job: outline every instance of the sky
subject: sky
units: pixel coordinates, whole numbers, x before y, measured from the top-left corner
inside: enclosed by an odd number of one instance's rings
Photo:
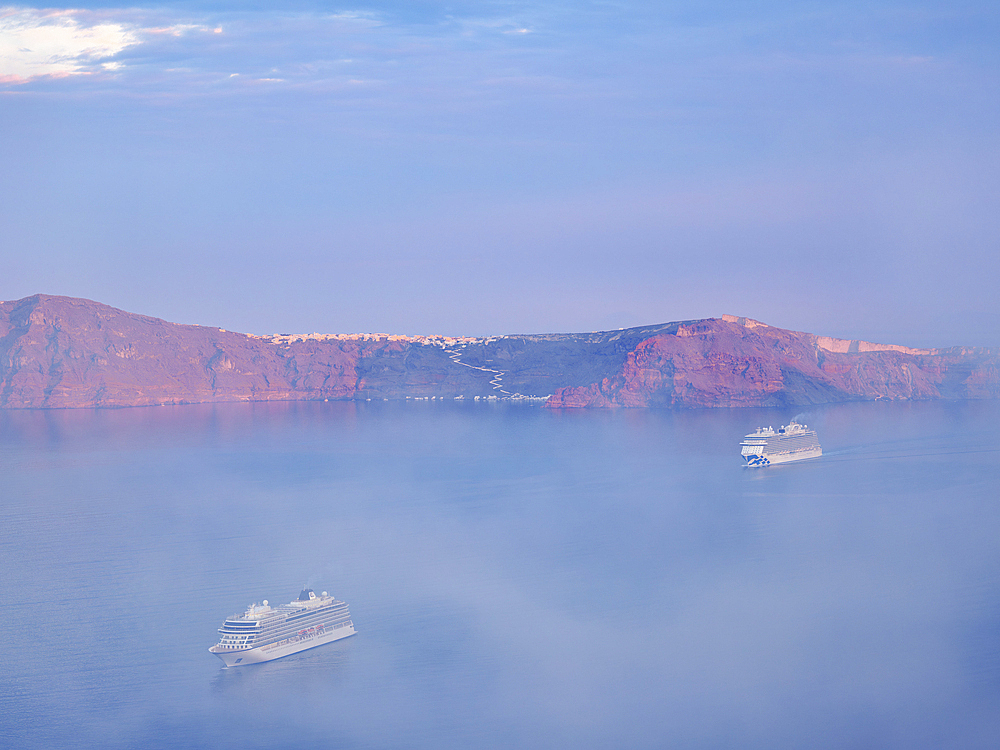
[[[600,330],[735,313],[794,330],[915,346],[1000,345],[1000,9],[995,3],[927,1],[729,2],[440,2],[255,3],[188,1],[161,5],[86,3],[70,7],[0,6],[0,300],[42,293],[84,297],[147,315],[253,333],[342,332],[467,335]]]

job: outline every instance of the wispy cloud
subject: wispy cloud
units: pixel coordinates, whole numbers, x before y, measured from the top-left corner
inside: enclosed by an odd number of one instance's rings
[[[115,76],[124,85],[185,86],[185,93],[194,93],[201,85],[221,82],[282,81],[291,86],[338,85],[389,78],[403,82],[421,79],[423,87],[495,77],[497,72],[523,74],[513,58],[523,51],[525,38],[537,36],[538,20],[526,16],[449,16],[408,23],[388,12],[357,11],[333,13],[281,11],[185,11],[167,8],[47,9],[0,7],[0,83],[17,86],[47,79],[87,76],[91,80]]]
[[[113,60],[115,55],[140,41],[134,30],[123,24],[105,21],[85,12],[72,10],[41,10],[18,8],[2,8],[0,12],[0,81],[10,82],[25,81],[42,76],[64,76],[117,68],[119,64]]]
[[[61,77],[107,73],[122,69],[127,63],[120,58],[121,53],[161,36],[180,37],[192,32],[221,34],[222,28],[184,22],[162,25],[148,25],[129,17],[135,15],[127,11],[94,11],[78,9],[38,9],[13,7],[0,8],[0,82],[18,84],[45,77]]]

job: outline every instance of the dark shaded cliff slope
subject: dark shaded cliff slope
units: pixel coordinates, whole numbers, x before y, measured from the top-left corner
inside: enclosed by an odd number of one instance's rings
[[[878,398],[997,398],[1000,393],[1000,350],[974,349],[919,350],[798,333],[731,316],[597,333],[528,335],[481,338],[411,337],[379,334],[251,336],[208,327],[174,324],[81,299],[39,295],[0,304],[0,408],[49,408],[308,399],[490,398],[547,397],[550,407],[697,407],[802,404]]]

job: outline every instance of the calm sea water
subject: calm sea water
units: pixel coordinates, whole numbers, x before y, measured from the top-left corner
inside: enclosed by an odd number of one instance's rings
[[[755,471],[742,469],[737,443],[754,426],[787,422],[796,413],[772,410],[551,412],[533,406],[429,403],[298,403],[0,413],[0,613],[0,738],[17,748],[343,747],[348,748],[993,748],[1000,736],[1000,403],[876,403],[814,408],[801,416],[819,432],[826,454],[821,460]],[[226,671],[208,650],[223,619],[254,601],[288,602],[305,584],[348,601],[359,635],[271,663]]]

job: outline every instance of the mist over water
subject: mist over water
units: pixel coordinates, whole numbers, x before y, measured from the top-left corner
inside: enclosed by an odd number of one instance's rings
[[[531,405],[423,403],[236,404],[101,411],[0,412],[0,592],[6,633],[0,695],[0,733],[14,747],[342,747],[346,748],[993,747],[1000,730],[1000,407],[998,403],[866,403],[798,410],[622,411],[551,412]],[[289,602],[305,584],[348,601],[359,635],[267,664],[227,670],[208,651],[224,618],[254,601]],[[737,442],[758,425],[783,425],[795,416],[819,431],[823,459],[753,471],[743,469]]]

